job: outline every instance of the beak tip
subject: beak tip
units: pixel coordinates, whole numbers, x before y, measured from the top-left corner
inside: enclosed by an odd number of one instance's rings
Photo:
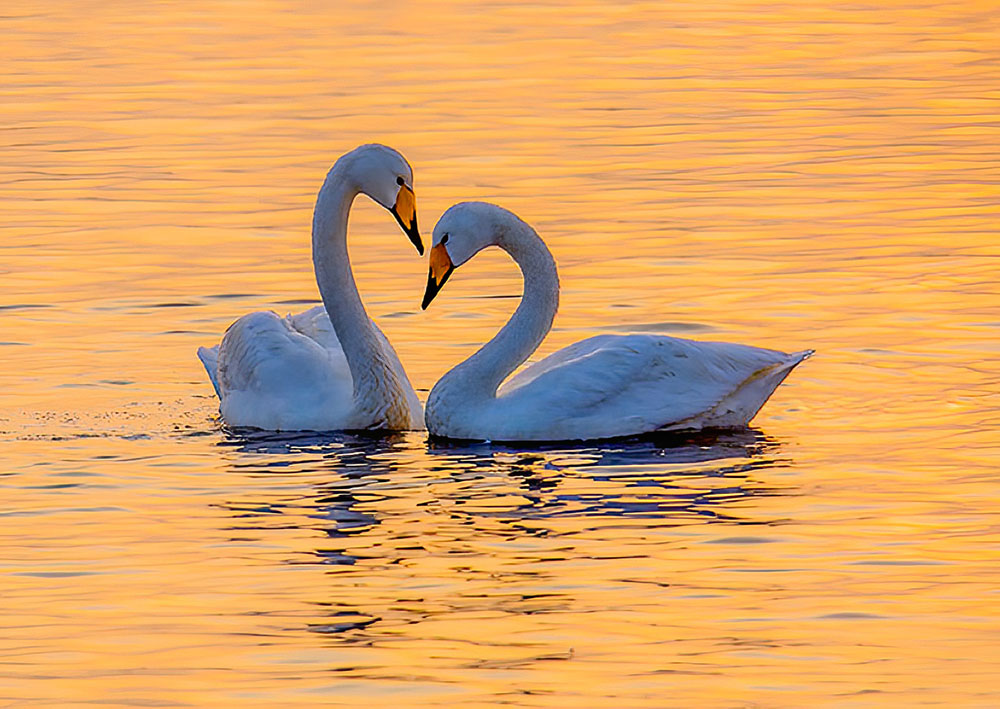
[[[424,254],[424,247],[419,232],[413,229],[407,229],[406,232],[411,242],[421,256]]]

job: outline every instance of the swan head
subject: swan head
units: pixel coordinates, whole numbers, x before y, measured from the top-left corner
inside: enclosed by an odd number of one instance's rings
[[[480,251],[490,246],[500,244],[512,225],[517,224],[527,227],[515,214],[496,205],[483,202],[464,202],[453,205],[443,214],[434,227],[430,255],[428,282],[421,308],[426,309],[456,268],[467,262]]]
[[[396,150],[380,144],[367,144],[359,147],[340,158],[346,163],[359,191],[367,195],[393,214],[400,226],[422,256],[424,250],[417,224],[412,168],[403,156]]]

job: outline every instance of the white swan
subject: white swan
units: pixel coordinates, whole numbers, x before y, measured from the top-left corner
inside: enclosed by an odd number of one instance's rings
[[[367,315],[356,287],[347,253],[346,238],[349,211],[355,197],[362,192],[391,212],[420,253],[424,253],[417,226],[411,167],[397,151],[382,145],[364,145],[342,156],[330,170],[318,195],[313,216],[312,245],[315,274],[324,305],[284,319],[269,310],[244,315],[228,328],[220,345],[197,350],[219,397],[221,416],[228,425],[274,430],[423,429],[421,405],[390,342]]]
[[[511,212],[491,204],[471,202],[454,205],[441,217],[434,229],[427,288],[422,305],[425,309],[455,269],[486,247],[496,245],[506,251],[520,267],[524,278],[524,293],[518,308],[498,334],[467,360],[450,370],[433,388],[426,404],[425,421],[430,435],[453,438],[504,441],[599,439],[635,435],[659,430],[742,427],[749,422],[793,367],[813,353],[808,351],[791,354],[730,343],[700,342],[657,335],[599,335],[579,342],[538,361],[504,383],[505,379],[534,352],[550,329],[558,305],[559,285],[555,261],[537,232]]]

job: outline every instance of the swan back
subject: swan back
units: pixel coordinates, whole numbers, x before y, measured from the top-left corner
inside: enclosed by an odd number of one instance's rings
[[[225,421],[232,426],[250,426],[270,430],[332,429],[345,427],[352,412],[352,380],[345,356],[335,337],[330,341],[309,317],[298,316],[299,323],[307,332],[298,331],[292,318],[282,318],[270,311],[260,311],[243,316],[228,329],[220,346],[218,380],[222,396],[220,410]]]

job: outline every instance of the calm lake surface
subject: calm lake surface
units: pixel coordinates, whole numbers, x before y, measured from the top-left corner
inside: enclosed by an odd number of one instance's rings
[[[6,4],[0,18],[0,495],[0,705],[15,707],[553,706],[610,707],[997,706],[1000,665],[1000,148],[1000,16],[994,2],[890,2],[819,7],[812,3],[314,3]],[[371,140],[394,145],[411,161],[424,237],[454,201],[485,198],[515,210],[548,241],[561,267],[562,308],[539,356],[594,333],[644,331],[819,353],[795,371],[744,433],[548,448],[432,445],[418,432],[385,437],[240,435],[220,429],[213,391],[194,352],[249,310],[300,311],[319,301],[308,246],[313,197],[338,155]],[[427,269],[386,212],[360,197],[351,218],[351,258],[368,308],[393,342],[420,394],[497,330],[516,305],[521,276],[506,256],[492,251],[458,272],[427,313],[418,311]]]

